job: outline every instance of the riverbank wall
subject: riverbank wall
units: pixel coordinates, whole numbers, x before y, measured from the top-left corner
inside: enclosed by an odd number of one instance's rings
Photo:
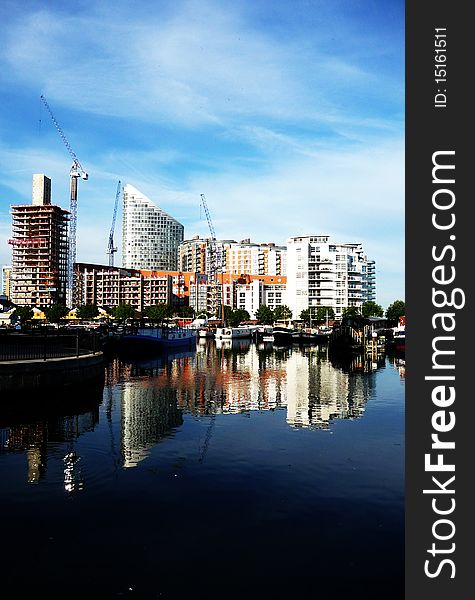
[[[70,388],[100,379],[104,376],[104,356],[102,352],[71,357],[51,358],[46,360],[36,359],[32,360],[0,361],[0,394],[7,392],[37,392],[57,388]]]

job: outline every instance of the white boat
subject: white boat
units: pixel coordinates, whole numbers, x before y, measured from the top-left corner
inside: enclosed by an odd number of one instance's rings
[[[215,329],[210,327],[203,327],[199,329],[198,330],[198,334],[199,338],[210,338],[214,337],[214,335]]]
[[[216,329],[215,338],[218,339],[224,339],[247,338],[252,338],[253,328],[242,326],[244,327],[224,327]]]

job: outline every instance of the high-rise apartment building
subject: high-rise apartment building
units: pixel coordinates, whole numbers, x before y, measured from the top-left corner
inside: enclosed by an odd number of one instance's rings
[[[1,286],[1,290],[0,295],[4,296],[7,298],[9,298],[11,294],[10,290],[11,274],[11,265],[3,265],[2,267]]]
[[[12,265],[10,287],[11,299],[15,304],[42,307],[57,304],[65,304],[66,300],[68,241],[68,218],[69,212],[51,203],[51,180],[43,174],[34,174],[33,181],[32,205],[15,205],[11,207],[12,221],[12,238],[8,241],[12,246]]]
[[[178,268],[182,271],[192,271],[212,276],[213,268],[214,264],[218,273],[222,273],[226,272],[225,249],[232,244],[236,244],[235,240],[214,240],[210,238],[202,238],[195,236],[191,240],[187,240],[181,243],[178,249]]]
[[[177,259],[178,247],[184,238],[184,227],[175,219],[169,215],[133,186],[128,184],[124,187],[123,196],[123,225],[122,248],[122,263],[124,268],[155,270],[177,270]]]
[[[309,308],[330,307],[334,310],[336,318],[341,318],[343,310],[348,307],[361,307],[363,303],[374,297],[374,261],[368,261],[361,243],[336,244],[331,242],[329,236],[322,235],[292,237],[287,242],[287,279],[286,304],[291,308],[294,318],[299,318],[301,311]]]
[[[272,309],[283,304],[286,286],[286,276],[238,275],[230,273],[219,275],[217,284],[204,281],[200,282],[197,274],[194,282],[190,284],[190,292],[189,303],[198,313],[205,311],[216,316],[220,314],[221,303],[234,309],[247,309],[252,319],[261,305],[265,305]]]
[[[212,266],[212,254],[215,253],[215,261],[218,266],[218,272],[236,275],[286,275],[286,248],[272,243],[264,244],[251,243],[250,239],[246,239],[239,242],[232,240],[212,240],[208,238],[202,238],[196,236],[190,240],[183,241],[178,250],[179,270],[200,272],[211,276]]]
[[[376,273],[375,260],[367,261],[366,269],[363,266],[363,279],[362,286],[364,301],[376,301]]]

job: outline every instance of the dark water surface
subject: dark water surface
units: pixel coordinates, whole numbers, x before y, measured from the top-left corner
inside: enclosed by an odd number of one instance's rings
[[[50,598],[304,598],[404,598],[404,367],[388,356],[374,364],[357,359],[350,362],[329,358],[327,348],[278,349],[241,342],[232,344],[208,342],[195,350],[147,358],[114,358],[107,364],[104,384],[42,399],[45,409],[18,408],[15,397],[0,399],[0,505],[2,545],[0,568],[2,597],[33,598],[44,592]]]

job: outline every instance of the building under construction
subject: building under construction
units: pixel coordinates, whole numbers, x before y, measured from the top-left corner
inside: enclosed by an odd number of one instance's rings
[[[33,181],[32,205],[15,205],[11,207],[12,221],[12,237],[9,241],[12,247],[11,296],[12,303],[22,306],[26,305],[40,307],[66,303],[68,244],[68,220],[69,212],[56,205],[51,205],[51,179],[42,174],[34,174]]]

